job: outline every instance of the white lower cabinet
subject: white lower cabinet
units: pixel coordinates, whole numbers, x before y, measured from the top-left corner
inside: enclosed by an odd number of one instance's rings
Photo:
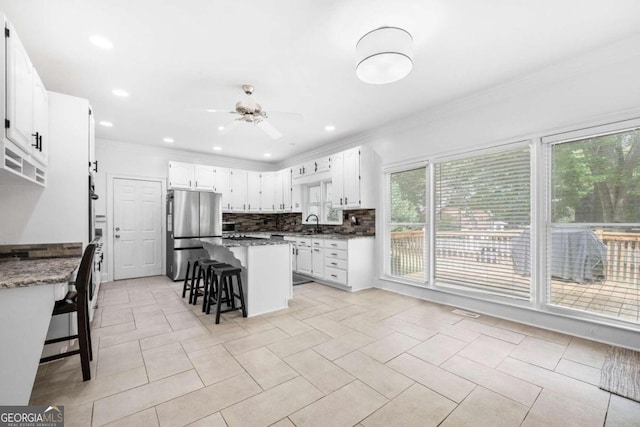
[[[312,276],[317,278],[324,279],[324,266],[325,262],[324,245],[324,239],[317,239],[313,238],[312,241]]]
[[[312,275],[312,269],[313,269],[311,248],[307,247],[302,247],[298,246],[296,252],[297,256],[296,257],[297,272],[303,274]]]

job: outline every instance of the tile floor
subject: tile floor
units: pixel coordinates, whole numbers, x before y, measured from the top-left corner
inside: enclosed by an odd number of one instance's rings
[[[452,313],[452,308],[376,289],[351,294],[315,283],[296,286],[289,309],[253,318],[241,318],[238,312],[226,314],[218,326],[211,315],[202,315],[200,307],[190,306],[180,297],[181,285],[160,276],[102,284],[93,329],[94,356],[92,381],[82,382],[78,358],[69,358],[40,366],[30,402],[37,405],[65,404],[67,427],[112,425],[123,426],[359,426],[640,426],[640,404],[597,388],[606,345],[486,316],[473,319]]]

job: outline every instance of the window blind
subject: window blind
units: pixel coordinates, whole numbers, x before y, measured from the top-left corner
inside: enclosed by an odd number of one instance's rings
[[[505,149],[499,152],[481,153],[469,157],[436,163],[434,169],[435,278],[439,285],[449,286],[477,292],[484,292],[512,298],[529,299],[531,291],[531,255],[530,251],[531,197],[531,155],[529,145],[521,147]]]

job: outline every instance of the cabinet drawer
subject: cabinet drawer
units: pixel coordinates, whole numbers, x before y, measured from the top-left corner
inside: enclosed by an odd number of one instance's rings
[[[327,240],[325,244],[325,247],[329,249],[334,249],[347,250],[348,241],[344,240]]]
[[[328,258],[335,258],[343,260],[347,260],[347,251],[328,248],[326,248],[325,251],[325,256]]]
[[[311,247],[311,239],[309,238],[297,238],[296,241],[297,246],[300,247]]]
[[[337,269],[329,267],[325,267],[325,279],[331,281],[345,285],[347,285],[347,272],[344,270]]]
[[[343,269],[346,270],[347,268],[347,261],[343,259],[335,258],[327,258],[326,257],[325,262],[326,267],[331,268]]]
[[[319,239],[313,238],[311,241],[311,243],[312,247],[317,248],[323,248],[325,247],[325,243],[324,239]]]

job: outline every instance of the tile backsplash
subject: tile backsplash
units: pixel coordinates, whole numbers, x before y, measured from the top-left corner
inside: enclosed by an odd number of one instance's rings
[[[5,245],[0,245],[0,259],[13,259],[17,258],[22,259],[61,258],[66,257],[75,257],[82,256],[82,242],[75,243],[62,243],[40,244],[27,244]]]
[[[301,232],[312,229],[316,225],[302,225],[302,213],[262,214],[228,213],[223,213],[223,221],[228,222],[235,222],[236,226],[236,232],[240,233],[257,232]],[[321,232],[325,234],[331,233],[350,234],[371,236],[375,235],[375,209],[363,209],[355,210],[343,211],[343,225],[320,225]],[[355,217],[355,223],[351,221]]]

